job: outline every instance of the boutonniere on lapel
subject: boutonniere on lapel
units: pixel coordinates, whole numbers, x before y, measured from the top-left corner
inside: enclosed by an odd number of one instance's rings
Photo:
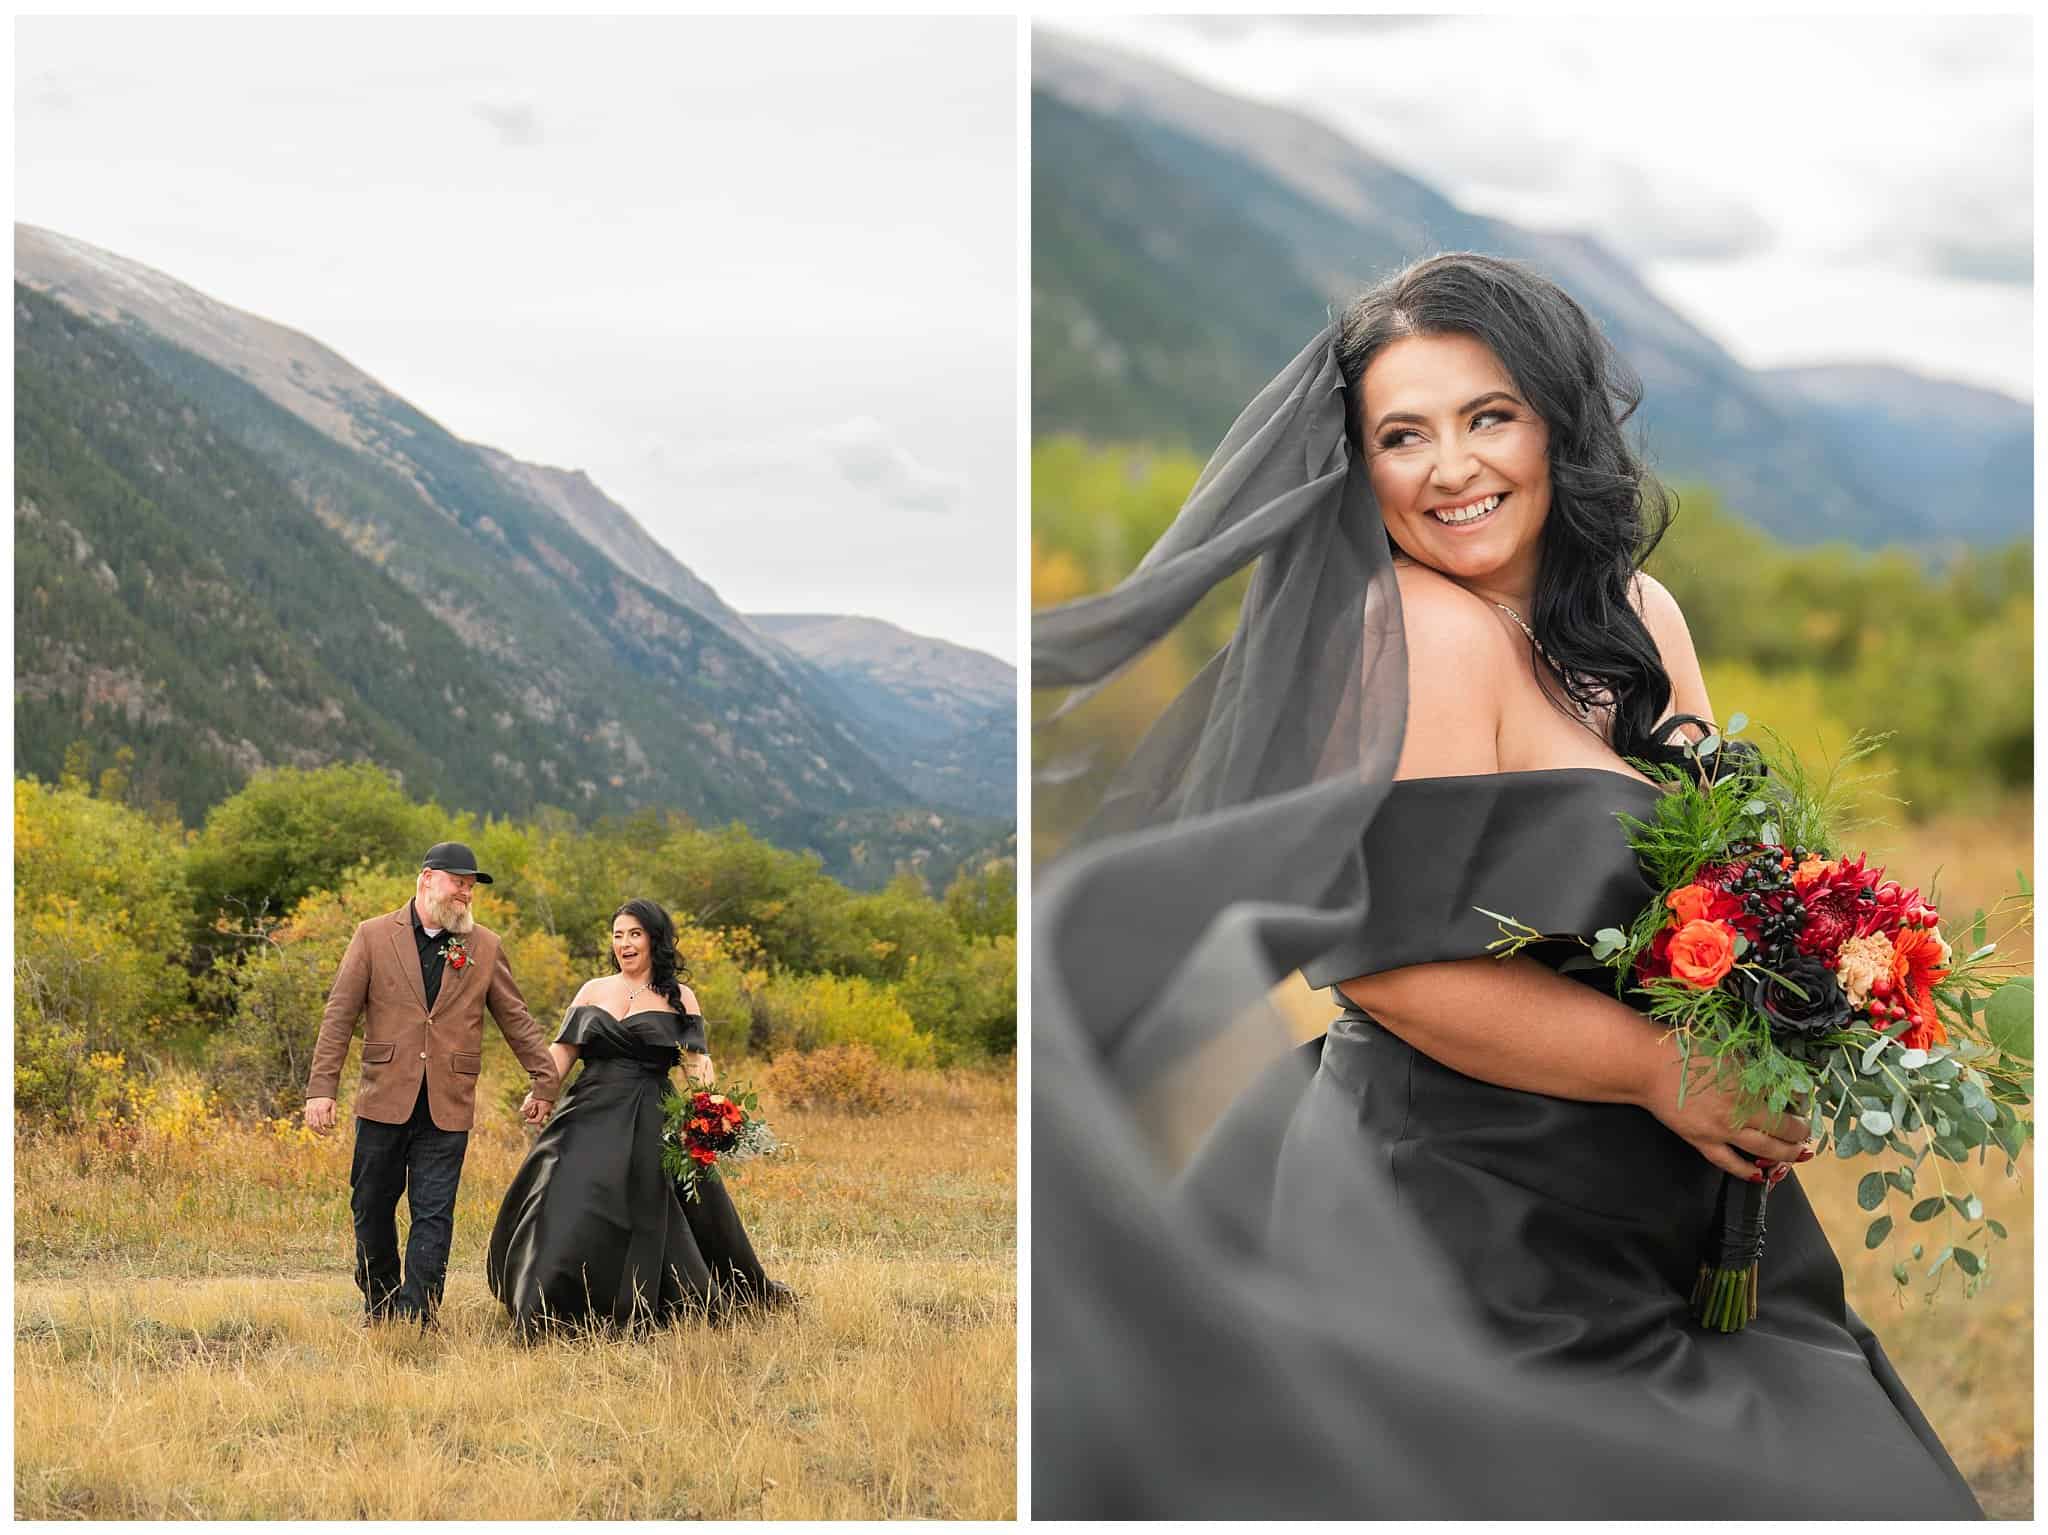
[[[470,956],[461,938],[457,937],[450,937],[439,950],[439,954],[451,969],[461,971],[470,961]]]

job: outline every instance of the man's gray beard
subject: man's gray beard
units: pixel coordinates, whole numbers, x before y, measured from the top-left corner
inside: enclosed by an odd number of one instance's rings
[[[456,907],[452,900],[437,900],[434,896],[422,894],[416,902],[424,926],[445,930],[453,934],[462,935],[471,932],[474,926],[473,913],[466,907]]]

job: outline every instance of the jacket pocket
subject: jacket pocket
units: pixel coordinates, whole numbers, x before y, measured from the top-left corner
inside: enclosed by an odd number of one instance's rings
[[[391,1062],[395,1055],[395,1041],[365,1041],[362,1048],[362,1061],[365,1065]]]
[[[481,1057],[480,1053],[455,1053],[450,1056],[451,1068],[455,1074],[476,1076],[480,1073]]]

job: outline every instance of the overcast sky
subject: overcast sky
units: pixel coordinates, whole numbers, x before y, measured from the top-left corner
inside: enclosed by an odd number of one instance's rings
[[[1042,25],[1137,51],[1220,90],[1308,112],[1472,210],[1537,228],[1589,230],[1630,258],[1657,291],[1752,367],[1875,359],[2032,398],[2032,24],[2020,17],[1617,17],[1059,17]]]
[[[100,245],[327,344],[461,436],[539,463],[581,469],[741,611],[864,614],[1016,660],[1016,29],[1009,19],[100,19],[16,21],[16,218]]]

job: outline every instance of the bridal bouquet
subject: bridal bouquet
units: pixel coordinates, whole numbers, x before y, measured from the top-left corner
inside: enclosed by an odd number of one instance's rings
[[[773,1152],[779,1144],[771,1129],[759,1115],[757,1095],[743,1084],[733,1084],[720,1093],[701,1088],[670,1096],[664,1103],[663,1166],[669,1176],[682,1185],[687,1198],[698,1199],[697,1184],[700,1178],[723,1179],[737,1163]]]
[[[1732,739],[1747,723],[1742,716],[1685,749],[1683,764],[1636,764],[1668,786],[1649,821],[1620,816],[1658,898],[1625,930],[1606,928],[1562,968],[1611,968],[1619,995],[1635,989],[1650,1016],[1675,1036],[1681,1057],[1680,1095],[1702,1080],[1736,1093],[1740,1115],[1806,1108],[1811,1136],[1841,1157],[1893,1155],[1896,1164],[1859,1181],[1858,1205],[1873,1213],[1900,1196],[1909,1226],[1943,1220],[1903,1257],[1889,1207],[1866,1228],[1866,1250],[1893,1244],[1893,1280],[1903,1290],[1932,1243],[1931,1280],[1953,1264],[1972,1295],[1989,1273],[1989,1243],[2007,1234],[1960,1178],[1952,1189],[1942,1164],[1985,1163],[1992,1146],[2004,1153],[2008,1175],[2031,1134],[2032,979],[1999,959],[1981,910],[1972,918],[1969,953],[1958,955],[1932,898],[1904,886],[1861,853],[1844,853],[1830,827],[1838,806],[1837,772],[1817,783],[1775,739],[1769,751]],[[1752,1183],[1727,1177],[1692,1299],[1696,1316],[1710,1330],[1736,1331],[1755,1316],[1768,1182],[1760,1172]],[[1490,911],[1506,935],[1491,947],[1507,954],[1546,935]],[[2021,894],[1994,908],[2029,910],[2032,893],[2020,874]],[[1868,755],[1882,738],[1858,738],[1841,762]]]

